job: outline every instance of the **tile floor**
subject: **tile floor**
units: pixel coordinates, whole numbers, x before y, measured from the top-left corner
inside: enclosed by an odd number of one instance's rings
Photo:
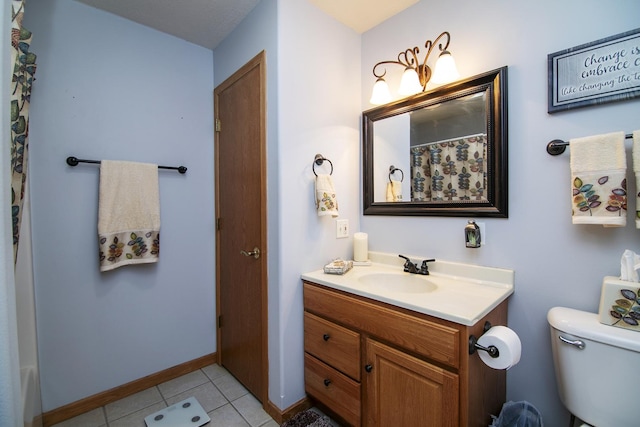
[[[145,417],[168,406],[194,396],[212,420],[206,427],[276,427],[280,426],[262,409],[261,403],[252,395],[231,375],[221,366],[214,364],[140,392],[55,425],[54,427],[145,427]]]

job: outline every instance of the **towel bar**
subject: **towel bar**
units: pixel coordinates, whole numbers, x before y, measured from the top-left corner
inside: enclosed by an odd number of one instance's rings
[[[547,144],[547,149],[548,154],[556,156],[562,154],[566,149],[566,148],[570,143],[567,141],[560,140],[558,139],[554,139]],[[633,138],[633,134],[626,134],[624,139],[629,139]]]
[[[73,156],[71,156],[66,159],[66,163],[70,166],[76,166],[80,163],[86,163],[99,164],[102,162],[98,160],[93,160],[79,159]],[[164,169],[177,170],[181,174],[185,174],[187,170],[187,167],[181,166],[176,167],[170,166],[158,166],[159,169]]]

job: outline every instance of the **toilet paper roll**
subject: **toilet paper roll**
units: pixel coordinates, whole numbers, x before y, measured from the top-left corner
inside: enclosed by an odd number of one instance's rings
[[[485,351],[479,350],[478,352],[481,359],[486,365],[494,369],[508,369],[519,362],[521,354],[521,342],[517,334],[509,328],[504,326],[493,326],[478,339],[477,343],[482,346],[487,348],[494,345],[499,351],[499,357],[493,358]]]

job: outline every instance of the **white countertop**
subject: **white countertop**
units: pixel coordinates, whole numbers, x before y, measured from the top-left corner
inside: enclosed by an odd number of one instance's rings
[[[302,279],[336,289],[469,326],[476,323],[513,293],[515,274],[513,270],[442,261],[429,262],[430,275],[425,276],[403,272],[404,260],[395,255],[370,251],[369,255],[372,262],[370,266],[355,266],[344,275],[326,274],[322,269],[303,274]],[[400,285],[394,289],[393,280],[400,282],[409,280],[412,284],[424,279],[434,289],[426,292],[405,292]],[[384,286],[372,285],[366,281],[374,276],[378,276]],[[420,261],[425,258],[409,256],[420,268]]]

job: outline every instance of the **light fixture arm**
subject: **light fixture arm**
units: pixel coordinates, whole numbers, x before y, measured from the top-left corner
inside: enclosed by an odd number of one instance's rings
[[[374,76],[378,79],[383,79],[386,74],[386,68],[382,68],[382,72],[376,70],[378,67],[385,64],[395,64],[403,66],[405,68],[413,68],[417,73],[424,92],[432,73],[431,68],[427,65],[427,61],[435,46],[441,39],[446,38],[446,44],[443,46],[442,42],[437,45],[441,53],[446,52],[450,42],[450,33],[444,30],[433,42],[430,40],[425,41],[426,54],[422,63],[419,62],[418,57],[420,51],[418,47],[411,48],[399,53],[396,61],[382,61],[375,64],[372,71]]]

